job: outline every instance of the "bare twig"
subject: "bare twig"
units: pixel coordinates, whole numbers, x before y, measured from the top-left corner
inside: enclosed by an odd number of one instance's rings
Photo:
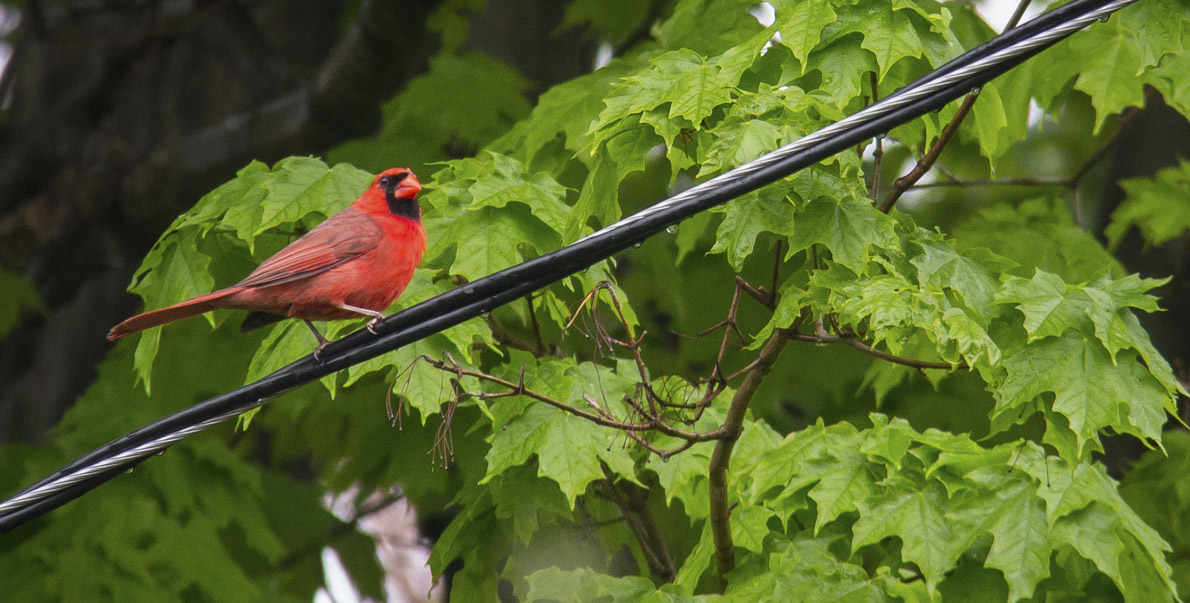
[[[419,357],[432,367],[456,375],[457,379],[469,377],[503,386],[509,391],[500,393],[478,392],[458,392],[457,398],[468,397],[484,400],[490,400],[518,396],[525,396],[544,403],[597,424],[629,432],[657,431],[676,438],[693,442],[709,441],[720,437],[719,429],[708,432],[692,432],[676,428],[660,420],[650,420],[638,423],[618,420],[592,398],[585,398],[586,403],[597,410],[592,412],[581,409],[524,386],[522,370],[520,383],[515,383],[491,374],[462,367],[448,355],[448,360],[444,361],[427,356]]]
[[[963,179],[943,180],[913,185],[916,189],[947,187],[1008,186],[1050,187],[1055,186],[1068,187],[1069,179],[1059,179],[1028,177],[1019,178],[981,179]]]
[[[1032,0],[1020,0],[1012,15],[1006,24],[1004,30],[1005,31],[1015,28],[1019,23],[1031,1]]]
[[[518,395],[522,395],[545,403],[598,424],[624,430],[642,430],[649,429],[650,425],[629,423],[608,419],[598,414],[588,412],[552,398],[541,393],[523,386],[483,372],[464,368],[456,363],[438,360],[428,356],[424,356],[420,358],[434,368],[455,374],[459,377],[471,377],[503,386]],[[473,395],[481,399],[491,399],[505,396],[501,394],[483,393]]]
[[[930,183],[913,184],[913,188],[999,186],[1062,187],[1069,189],[1073,198],[1073,220],[1076,225],[1082,225],[1081,182],[1094,166],[1103,159],[1140,112],[1140,107],[1131,107],[1121,115],[1114,130],[1104,141],[1087,159],[1083,161],[1071,176],[1064,178],[1025,177],[990,179],[962,179],[950,172],[940,165],[934,166],[950,179]],[[1156,93],[1152,88],[1146,90],[1146,100],[1150,100]]]
[[[966,363],[953,364],[942,362],[925,361],[907,358],[888,353],[874,348],[853,336],[821,335],[811,335],[799,333],[788,333],[789,339],[817,343],[843,343],[872,356],[897,364],[921,369],[968,370]]]
[[[775,306],[773,294],[762,287],[753,286],[741,277],[737,275],[735,278],[736,285],[759,303],[771,311]],[[735,332],[739,333],[738,328]]]

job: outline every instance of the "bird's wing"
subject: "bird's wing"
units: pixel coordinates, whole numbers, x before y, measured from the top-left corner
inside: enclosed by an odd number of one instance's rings
[[[325,221],[266,260],[236,286],[247,287],[267,287],[291,282],[316,275],[352,259],[375,248],[381,239],[383,232],[367,215],[353,208],[349,208]]]

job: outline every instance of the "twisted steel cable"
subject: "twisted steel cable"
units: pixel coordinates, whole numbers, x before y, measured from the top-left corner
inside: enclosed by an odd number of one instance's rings
[[[788,176],[834,154],[953,101],[1096,20],[1104,19],[1137,0],[1075,0],[1009,31],[960,56],[865,109],[750,162],[697,185],[604,228],[568,246],[488,276],[394,314],[376,325],[376,335],[362,329],[326,347],[319,362],[309,355],[257,381],[192,406],[128,434],[84,456],[0,504],[0,532],[11,530],[81,495],[188,436],[235,417],[291,389],[408,344],[475,317],[582,270],[690,216]]]

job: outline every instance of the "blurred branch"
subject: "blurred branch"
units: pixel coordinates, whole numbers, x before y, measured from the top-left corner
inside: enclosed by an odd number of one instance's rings
[[[626,53],[638,44],[650,39],[652,35],[653,24],[661,18],[662,10],[670,4],[660,0],[637,0],[641,1],[648,1],[650,5],[646,16],[628,36],[614,46],[612,56],[619,57]]]
[[[229,162],[242,162],[243,158],[277,153],[318,152],[346,138],[368,134],[379,127],[381,115],[379,107],[408,81],[425,70],[436,36],[423,26],[426,18],[443,0],[394,2],[364,0],[348,33],[322,65],[313,81],[301,88],[280,94],[272,101],[250,111],[229,117],[220,124],[195,132],[178,143],[171,153],[191,172],[201,172]]]
[[[628,482],[617,483],[616,476],[602,460],[600,464],[605,477],[609,498],[620,510],[629,527],[639,544],[652,574],[665,583],[672,582],[676,575],[675,563],[653,515],[647,506],[648,490]]]
[[[329,531],[322,537],[310,540],[309,544],[292,551],[273,566],[273,571],[280,572],[291,569],[301,562],[311,558],[317,558],[323,549],[331,545],[341,537],[351,532],[358,530],[360,522],[372,515],[388,508],[405,497],[403,492],[399,489],[393,489],[372,501],[363,503],[349,519],[340,518],[341,522],[333,524]]]
[[[1082,225],[1082,213],[1080,187],[1082,181],[1095,165],[1099,163],[1116,144],[1121,136],[1141,113],[1141,107],[1131,107],[1120,115],[1115,128],[1105,139],[1079,166],[1070,177],[1062,178],[1025,177],[990,179],[962,179],[940,165],[936,166],[949,180],[920,184],[914,184],[912,188],[999,186],[1017,186],[1040,187],[1060,186],[1070,190],[1074,199],[1074,224]],[[1154,88],[1147,87],[1145,93],[1145,103],[1155,100],[1159,95]]]

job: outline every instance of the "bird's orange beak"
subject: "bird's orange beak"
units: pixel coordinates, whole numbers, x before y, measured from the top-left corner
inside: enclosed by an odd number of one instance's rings
[[[395,196],[399,198],[415,199],[422,189],[422,186],[416,175],[410,171],[407,177],[402,180],[395,191]]]

